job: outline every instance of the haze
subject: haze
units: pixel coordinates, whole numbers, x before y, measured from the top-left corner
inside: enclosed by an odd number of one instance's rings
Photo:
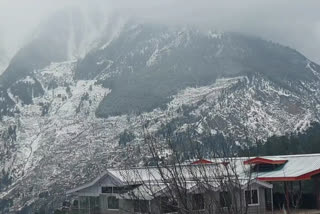
[[[110,13],[110,11],[119,11],[126,15],[133,16],[150,21],[171,24],[189,24],[196,25],[200,27],[209,27],[214,28],[220,31],[235,31],[254,35],[286,45],[296,49],[304,54],[310,59],[320,63],[320,15],[319,11],[320,7],[320,1],[316,0],[301,1],[297,0],[252,0],[230,1],[203,0],[197,1],[185,0],[97,0],[1,0],[0,5],[0,49],[3,48],[8,55],[13,55],[19,47],[26,42],[38,24],[47,19],[51,14],[60,9],[72,6],[79,6],[85,8],[95,6],[105,9],[106,13]]]

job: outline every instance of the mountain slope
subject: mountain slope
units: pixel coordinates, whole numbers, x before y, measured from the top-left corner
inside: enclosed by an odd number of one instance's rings
[[[124,23],[122,19],[112,18],[92,39],[86,40],[85,36],[74,43],[76,36],[70,40],[69,24],[55,26],[53,37],[47,29],[17,54],[6,71],[0,78],[2,84],[0,104],[1,114],[0,129],[1,133],[0,146],[0,213],[17,212],[28,213],[45,208],[50,210],[59,206],[64,198],[64,191],[74,186],[87,181],[101,172],[107,167],[126,164],[139,165],[148,163],[150,158],[143,140],[143,127],[160,138],[159,149],[166,151],[166,146],[162,143],[169,131],[182,137],[187,134],[191,126],[196,140],[209,150],[213,149],[220,136],[225,136],[240,145],[244,145],[249,141],[264,140],[271,136],[302,132],[308,128],[313,121],[319,121],[320,107],[320,67],[292,49],[256,38],[235,33],[217,33],[186,27],[169,27],[158,25]],[[71,45],[86,43],[83,56],[79,48],[70,55]],[[82,37],[83,27],[74,30]],[[51,37],[54,42],[43,46]],[[182,140],[182,144],[187,148],[187,141]],[[84,26],[82,20],[75,26]],[[67,16],[62,16],[61,21],[65,20]]]
[[[113,115],[119,115],[123,113],[148,111],[167,103],[169,97],[187,87],[203,86],[213,83],[217,78],[261,74],[272,81],[276,82],[284,87],[290,88],[289,82],[302,81],[312,81],[314,76],[310,69],[306,68],[308,59],[291,49],[255,38],[233,33],[215,34],[211,32],[201,32],[195,29],[186,29],[182,28],[172,29],[161,26],[138,25],[126,28],[121,35],[109,44],[108,48],[91,52],[78,65],[75,75],[77,79],[98,79],[104,86],[112,89],[111,94],[100,105],[97,111],[97,116],[106,117]]]

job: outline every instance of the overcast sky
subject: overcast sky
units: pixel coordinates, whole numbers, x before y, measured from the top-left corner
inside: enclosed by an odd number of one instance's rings
[[[32,32],[36,26],[56,10],[72,5],[80,5],[85,8],[94,4],[99,4],[103,1],[103,6],[106,10],[106,13],[112,10],[120,10],[124,13],[137,16],[144,19],[157,22],[170,23],[194,24],[203,27],[213,27],[220,31],[238,31],[259,36],[286,45],[293,47],[304,54],[309,58],[320,63],[320,0],[208,0],[103,0],[0,0],[0,43],[4,43],[7,48],[19,47]]]

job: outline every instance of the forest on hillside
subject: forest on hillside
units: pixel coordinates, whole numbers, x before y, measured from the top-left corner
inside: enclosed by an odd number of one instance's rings
[[[301,154],[305,154],[320,153],[320,123],[313,123],[306,131],[298,134],[294,133],[289,135],[281,136],[273,136],[268,138],[266,142],[261,141],[257,141],[253,143],[247,148],[240,148],[240,156],[257,156],[280,155],[286,155]]]

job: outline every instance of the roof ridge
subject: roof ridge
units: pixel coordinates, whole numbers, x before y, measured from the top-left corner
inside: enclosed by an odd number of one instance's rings
[[[163,169],[177,167],[175,168],[182,167],[198,167],[200,166],[196,164],[186,163],[182,163],[179,165],[180,164],[175,165],[171,165],[157,166],[139,166],[135,167],[121,168],[114,167],[110,168],[106,168],[107,171],[113,170],[122,171],[128,170],[143,169],[157,169],[159,168]],[[221,162],[214,162],[205,164],[207,166],[216,166],[217,164],[221,164]]]

